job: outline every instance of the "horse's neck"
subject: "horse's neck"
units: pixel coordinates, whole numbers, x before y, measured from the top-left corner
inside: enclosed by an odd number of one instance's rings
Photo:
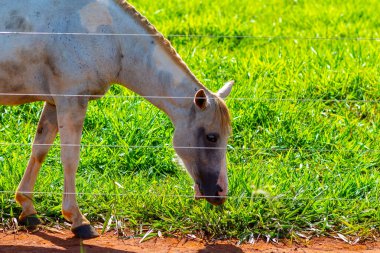
[[[121,64],[121,70],[118,82],[135,92],[145,97],[153,104],[167,113],[174,122],[179,114],[183,113],[181,109],[188,110],[192,103],[192,98],[197,90],[201,88],[205,89],[192,74],[163,38],[154,34],[144,21],[140,21],[140,17],[131,16],[131,12],[122,10],[124,18],[120,18],[118,24],[121,31],[128,34],[144,34],[145,36],[124,36],[119,37],[122,55],[120,60]],[[186,97],[185,99],[180,97]]]

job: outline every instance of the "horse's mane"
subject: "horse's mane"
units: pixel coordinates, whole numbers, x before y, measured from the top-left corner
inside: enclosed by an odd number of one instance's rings
[[[139,22],[146,31],[159,41],[162,46],[167,50],[169,54],[188,75],[199,85],[204,88],[200,82],[194,75],[176,51],[172,46],[169,40],[166,39],[153,25],[130,4],[124,0],[115,0],[118,5],[120,6],[138,22]],[[227,107],[223,99],[217,96],[216,95],[214,99],[216,105],[217,113],[221,120],[222,130],[227,133],[231,133],[231,124],[230,115]]]
[[[188,75],[198,84],[202,86],[200,82],[194,75],[190,70],[186,64],[172,46],[169,40],[166,39],[151,23],[130,4],[127,1],[123,0],[115,0],[121,7],[137,21],[142,24],[142,27],[150,34],[159,41],[162,46],[167,50],[169,54]]]

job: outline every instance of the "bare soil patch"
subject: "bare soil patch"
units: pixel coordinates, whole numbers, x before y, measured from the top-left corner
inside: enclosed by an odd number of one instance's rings
[[[197,253],[220,252],[240,253],[249,252],[271,252],[275,253],[280,252],[303,252],[307,253],[322,252],[380,252],[380,242],[374,242],[363,244],[350,245],[337,239],[327,238],[317,238],[299,243],[292,243],[288,241],[283,241],[277,244],[273,244],[259,241],[254,244],[245,244],[237,246],[236,241],[219,241],[211,243],[196,239],[155,238],[141,243],[139,243],[139,239],[121,239],[113,233],[106,233],[98,238],[87,240],[81,240],[73,237],[72,233],[68,230],[54,232],[41,229],[39,231],[31,233],[20,231],[16,233],[4,233],[0,234],[0,253],[14,253],[29,253],[34,252],[38,253],[63,252],[110,253],[128,252],[126,253],[151,252],[157,253],[166,252],[180,252]]]

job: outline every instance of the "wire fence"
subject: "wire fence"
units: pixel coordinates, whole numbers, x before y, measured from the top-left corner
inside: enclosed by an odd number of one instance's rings
[[[141,98],[150,99],[188,99],[193,100],[194,96],[189,97],[187,96],[171,96],[139,95],[107,95],[73,94],[51,94],[43,93],[45,94],[37,93],[0,93],[0,96],[20,96],[43,97],[72,97],[95,98],[104,98],[127,99],[137,99]],[[306,102],[312,102],[335,103],[380,103],[380,100],[376,99],[335,99],[301,98],[269,98],[247,97],[227,97],[228,100],[239,100],[243,101],[247,100],[257,102]],[[208,97],[208,99],[216,99],[218,98]]]
[[[270,36],[244,35],[226,35],[204,34],[168,34],[164,37],[173,38],[177,37],[184,38],[206,38],[223,39],[221,38],[230,39],[242,39],[265,40],[313,40],[330,41],[334,40],[343,41],[380,41],[380,38],[376,37],[348,37],[350,36],[342,37],[323,37],[289,36]],[[89,36],[94,37],[98,36],[129,37],[161,37],[161,34],[127,33],[93,33],[71,32],[29,32],[7,31],[0,31],[0,35],[15,35],[38,36]]]
[[[238,147],[234,147],[229,145],[226,147],[215,147],[193,146],[182,146],[160,145],[153,146],[137,145],[123,145],[91,144],[61,144],[57,143],[49,144],[44,144],[22,143],[0,143],[0,146],[48,146],[71,147],[79,147],[86,148],[84,147],[99,148],[112,148],[135,149],[141,149],[145,148],[150,149],[165,149],[169,148],[180,149],[189,149],[212,150],[237,150],[258,151],[262,151],[285,152],[289,151],[296,152],[309,152],[313,153],[315,152],[320,153],[343,152],[356,152],[360,153],[367,152],[372,152],[376,153],[380,151],[379,149],[339,149],[341,148],[333,149],[321,149],[299,148],[280,148],[276,147],[268,148],[260,148]]]
[[[0,143],[0,146],[30,146],[34,145],[39,146],[88,147],[101,148],[114,148],[137,149],[142,148],[161,149],[165,148],[188,149],[200,149],[233,150],[264,151],[283,152],[285,151],[298,152],[380,152],[380,150],[376,149],[320,149],[286,148],[270,147],[272,148],[256,148],[227,146],[226,148],[212,147],[182,147],[166,145],[149,146],[129,145],[82,144],[43,144],[21,143]],[[235,39],[268,40],[304,40],[327,41],[380,41],[380,38],[374,37],[311,37],[289,36],[276,36],[228,35],[196,34],[169,34],[165,37],[172,38],[188,38]],[[351,99],[325,99],[303,98],[267,98],[245,97],[230,97],[229,100],[266,102],[314,102],[337,103],[379,103],[380,100],[374,99],[365,100]],[[153,37],[162,36],[159,34],[144,34],[122,33],[77,33],[35,32],[12,32],[0,31],[1,36],[17,35],[28,36],[87,36],[94,37],[98,36],[137,37]],[[315,196],[306,198],[302,197],[288,197],[280,195],[276,196],[270,196],[259,192],[248,196],[244,195],[238,196],[203,196],[207,197],[237,199],[251,199],[292,200],[337,201],[357,201],[359,198],[326,198]],[[31,96],[54,97],[78,97],[99,98],[104,95],[87,95],[65,94],[30,94],[8,93],[0,93],[0,96]],[[137,98],[154,99],[194,99],[194,97],[152,96],[118,95],[107,95],[106,98],[110,98],[133,99]],[[141,196],[136,192],[131,191],[126,193],[106,193],[86,192],[64,193],[68,195],[114,196]],[[159,197],[171,197],[194,198],[193,195],[166,194],[150,193]],[[37,191],[35,192],[21,192],[25,194],[46,195],[62,195],[62,192],[55,192]],[[0,194],[16,194],[16,191],[1,190]],[[363,200],[368,201],[379,200],[376,198],[372,198],[362,197]]]
[[[298,197],[300,196],[289,197],[281,194],[279,195],[273,196],[263,191],[259,191],[255,192],[253,189],[253,193],[242,194],[239,196],[202,196],[202,198],[214,198],[242,200],[245,199],[253,199],[278,200],[290,200],[294,201],[298,200],[303,201],[307,200],[322,201],[356,201],[360,199],[360,198],[329,197],[321,197],[317,196],[307,197]],[[137,197],[143,197],[140,193],[136,191],[129,191],[122,193],[81,192],[66,192],[38,191],[30,192],[26,191],[22,191],[21,194],[46,195],[74,195],[78,196],[82,195],[99,196],[126,196],[130,197],[131,195]],[[196,197],[194,195],[178,194],[160,194],[156,192],[151,192],[149,196],[162,197],[169,197],[188,198],[192,199]],[[379,198],[361,196],[361,200],[370,201],[379,200]],[[0,193],[1,194],[11,194],[13,195],[17,193],[17,191],[3,190]]]
[[[165,37],[203,38],[241,38],[261,40],[318,40],[339,40],[362,41],[380,41],[380,38],[376,37],[312,37],[290,36],[265,36],[243,35],[224,35],[202,34],[169,34]],[[4,31],[0,31],[0,35],[37,35],[41,36],[45,35],[64,36],[109,36],[158,37],[162,35],[158,34],[123,33],[101,33],[51,32],[26,32]],[[371,99],[367,100],[363,99],[337,99],[291,98],[268,98],[246,97],[229,97],[228,100],[243,100],[260,101],[271,102],[275,101],[292,102],[333,102],[356,103],[379,103],[380,100],[376,99]],[[28,96],[51,97],[77,97],[100,98],[104,95],[88,95],[66,94],[42,94],[0,93],[0,96]],[[194,97],[174,96],[162,96],[148,95],[144,96],[116,95],[107,95],[106,98],[120,98],[124,99],[133,98],[160,99],[194,99]],[[328,70],[332,72],[338,72],[333,70]],[[211,97],[208,99],[215,99]]]

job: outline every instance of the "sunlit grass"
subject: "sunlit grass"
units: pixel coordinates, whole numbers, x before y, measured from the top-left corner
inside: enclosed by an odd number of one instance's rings
[[[294,236],[298,233],[331,234],[338,232],[349,235],[365,237],[378,232],[380,221],[379,179],[380,159],[379,101],[380,97],[380,43],[376,40],[330,40],[305,38],[335,38],[379,37],[379,1],[337,1],[229,1],[137,1],[133,4],[165,35],[194,34],[237,36],[245,35],[271,38],[250,38],[170,37],[173,45],[203,83],[215,91],[226,81],[233,79],[237,82],[227,103],[233,116],[233,132],[228,153],[229,169],[230,198],[223,207],[213,207],[203,201],[194,201],[191,180],[185,171],[173,162],[174,152],[171,148],[136,148],[131,146],[171,146],[173,127],[165,115],[141,98],[117,98],[107,97],[91,103],[87,114],[82,144],[81,159],[77,177],[77,190],[86,194],[78,196],[80,207],[92,221],[108,222],[107,218],[111,214],[138,233],[140,225],[169,233],[199,233],[217,238],[230,237],[247,238],[251,235]],[[35,203],[40,214],[55,219],[60,217],[61,193],[63,189],[63,176],[58,147],[53,147],[40,173],[36,187],[37,192],[54,192],[54,194],[36,194]],[[42,107],[41,102],[17,107],[0,107],[0,143],[31,143]],[[0,145],[0,191],[15,191],[25,169],[31,146]],[[0,216],[7,218],[18,215],[20,208],[15,204],[12,193],[0,194]],[[115,86],[108,94],[130,95],[134,94]],[[126,147],[90,147],[94,145],[116,145]]]

